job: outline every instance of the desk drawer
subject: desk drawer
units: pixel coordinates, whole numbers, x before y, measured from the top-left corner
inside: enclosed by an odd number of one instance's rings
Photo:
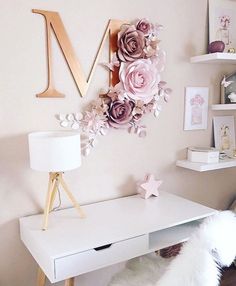
[[[55,259],[55,281],[58,281],[73,277],[83,273],[91,271],[113,264],[118,263],[122,261],[127,260],[146,252],[148,249],[148,235],[143,235],[137,237],[114,243],[103,248],[104,247],[97,248],[63,257]]]

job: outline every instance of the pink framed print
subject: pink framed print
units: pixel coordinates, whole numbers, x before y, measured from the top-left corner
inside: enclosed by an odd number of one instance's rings
[[[208,113],[208,98],[209,88],[207,87],[186,87],[185,94],[185,109],[184,126],[184,130],[192,130],[207,129]]]
[[[216,41],[220,41],[224,42],[225,46],[224,52],[235,52],[236,46],[236,36],[235,32],[236,26],[236,20],[235,16],[236,10],[236,2],[231,0],[209,0],[209,43]]]
[[[230,115],[231,116],[216,116],[213,118],[214,130],[214,136],[215,148],[216,148],[230,156],[232,155],[234,150],[235,150],[235,131],[234,120],[234,116]]]

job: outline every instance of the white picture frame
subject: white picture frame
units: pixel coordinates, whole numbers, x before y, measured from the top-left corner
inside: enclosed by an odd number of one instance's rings
[[[213,116],[214,136],[215,148],[216,148],[221,152],[223,152],[229,155],[233,154],[232,153],[235,149],[235,131],[234,120],[234,116],[215,116],[214,118]]]
[[[207,87],[186,87],[185,90],[185,107],[184,126],[184,130],[196,130],[207,129],[208,115],[208,100],[209,88]]]
[[[225,43],[225,47],[224,52],[228,52],[231,49],[236,49],[236,32],[235,34],[236,26],[236,16],[235,18],[236,10],[236,2],[231,0],[209,0],[209,43],[216,41],[222,41]]]

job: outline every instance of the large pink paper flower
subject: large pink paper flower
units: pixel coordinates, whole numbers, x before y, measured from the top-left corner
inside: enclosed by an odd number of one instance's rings
[[[118,34],[118,40],[117,44],[118,46],[118,50],[117,54],[120,61],[125,62],[131,62],[141,58],[143,58],[144,54],[143,50],[145,46],[145,40],[143,32],[136,30],[135,26],[133,25],[124,25],[121,30]]]
[[[133,118],[132,111],[134,107],[134,103],[131,101],[122,101],[116,100],[110,103],[110,107],[108,111],[108,121],[111,126],[115,128],[126,128],[129,126],[128,125],[132,119]]]
[[[140,100],[144,102],[145,104],[150,102],[153,98],[153,97],[158,91],[158,85],[160,78],[156,64],[149,59],[141,59],[134,62],[128,64],[122,63],[119,72],[120,84],[124,91],[127,96],[135,101]]]

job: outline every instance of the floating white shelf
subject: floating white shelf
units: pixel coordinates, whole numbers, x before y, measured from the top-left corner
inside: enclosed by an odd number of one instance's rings
[[[223,110],[236,110],[236,104],[215,104],[211,106],[212,110],[220,110],[218,111]]]
[[[191,63],[206,63],[206,64],[210,63],[223,64],[221,63],[232,64],[236,64],[236,54],[234,53],[212,53],[210,54],[206,54],[198,56],[191,57],[190,60]]]
[[[214,170],[228,168],[232,167],[236,167],[236,159],[226,158],[227,159],[220,160],[219,163],[201,163],[191,162],[187,160],[178,160],[176,163],[177,166],[201,172]]]

